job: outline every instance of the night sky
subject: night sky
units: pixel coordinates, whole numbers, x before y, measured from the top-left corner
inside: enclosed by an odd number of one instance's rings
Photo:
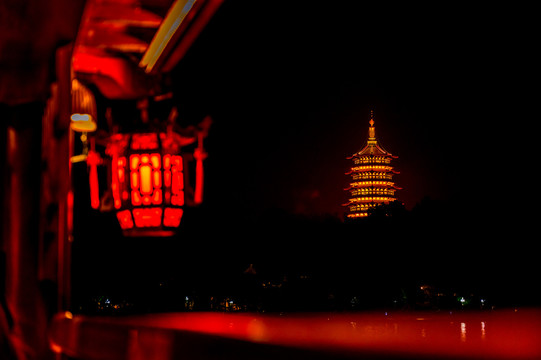
[[[457,203],[468,200],[472,195],[483,201],[491,200],[486,191],[478,191],[486,172],[495,162],[492,158],[502,144],[499,136],[508,131],[505,124],[515,120],[521,105],[515,87],[513,54],[506,47],[510,23],[500,9],[450,7],[443,5],[429,7],[405,5],[399,7],[340,2],[329,5],[298,2],[279,8],[259,2],[226,1],[173,74],[177,97],[184,119],[193,121],[210,114],[215,121],[206,145],[210,155],[206,163],[207,177],[206,199],[211,203],[215,202],[248,208],[277,207],[292,213],[341,215],[347,196],[345,190],[350,163],[345,158],[366,145],[370,109],[375,112],[377,138],[382,146],[399,158],[395,163],[396,169],[402,173],[394,178],[403,189],[397,193],[409,210],[425,196]]]

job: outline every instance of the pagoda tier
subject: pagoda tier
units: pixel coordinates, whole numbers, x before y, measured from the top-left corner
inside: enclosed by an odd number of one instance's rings
[[[348,208],[347,218],[356,218],[368,216],[369,210],[381,204],[387,204],[396,200],[395,191],[402,189],[396,186],[392,179],[395,174],[400,174],[391,167],[391,160],[398,158],[381,147],[376,141],[373,114],[371,111],[371,115],[368,140],[367,145],[358,152],[347,158],[353,161],[353,165],[350,170],[346,175],[350,175],[352,182],[344,190],[349,191],[351,197],[348,203],[342,205]]]

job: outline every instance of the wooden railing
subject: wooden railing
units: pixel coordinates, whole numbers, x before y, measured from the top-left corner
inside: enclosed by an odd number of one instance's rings
[[[311,314],[279,316],[275,315],[206,313],[186,313],[158,314],[130,317],[96,317],[74,316],[69,313],[57,315],[50,330],[50,343],[53,350],[77,359],[113,360],[118,359],[290,359],[393,358],[442,358],[541,359],[541,309],[505,310],[481,312],[443,312],[435,313],[401,312]]]

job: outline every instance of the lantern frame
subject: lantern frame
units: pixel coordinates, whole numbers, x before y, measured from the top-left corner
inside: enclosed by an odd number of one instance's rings
[[[111,159],[111,188],[113,200],[113,206],[122,231],[125,236],[170,236],[174,234],[181,222],[184,210],[185,200],[185,184],[188,184],[187,165],[187,157],[182,154],[181,147],[194,142],[195,138],[187,138],[173,132],[164,132],[154,133],[141,133],[117,134],[110,137],[106,149],[106,153]]]

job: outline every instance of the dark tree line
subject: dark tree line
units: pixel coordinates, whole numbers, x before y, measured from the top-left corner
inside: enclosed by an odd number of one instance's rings
[[[249,311],[281,311],[360,310],[374,308],[461,308],[453,294],[463,294],[468,299],[476,297],[469,307],[478,307],[481,296],[497,306],[538,305],[531,262],[521,262],[525,255],[515,247],[523,247],[525,239],[508,237],[507,223],[465,215],[462,206],[425,198],[410,211],[397,202],[375,208],[367,218],[345,222],[333,216],[308,217],[273,209],[262,212],[224,212],[218,215],[208,213],[205,208],[187,209],[178,233],[174,238],[122,238],[115,228],[117,219],[101,219],[102,227],[90,226],[99,219],[91,217],[88,226],[81,222],[74,246],[74,303],[86,304],[104,294],[134,305],[138,312],[184,310],[191,304],[191,309],[210,310],[225,309],[225,302],[233,301],[236,307]],[[256,271],[256,275],[244,273],[251,263]]]

